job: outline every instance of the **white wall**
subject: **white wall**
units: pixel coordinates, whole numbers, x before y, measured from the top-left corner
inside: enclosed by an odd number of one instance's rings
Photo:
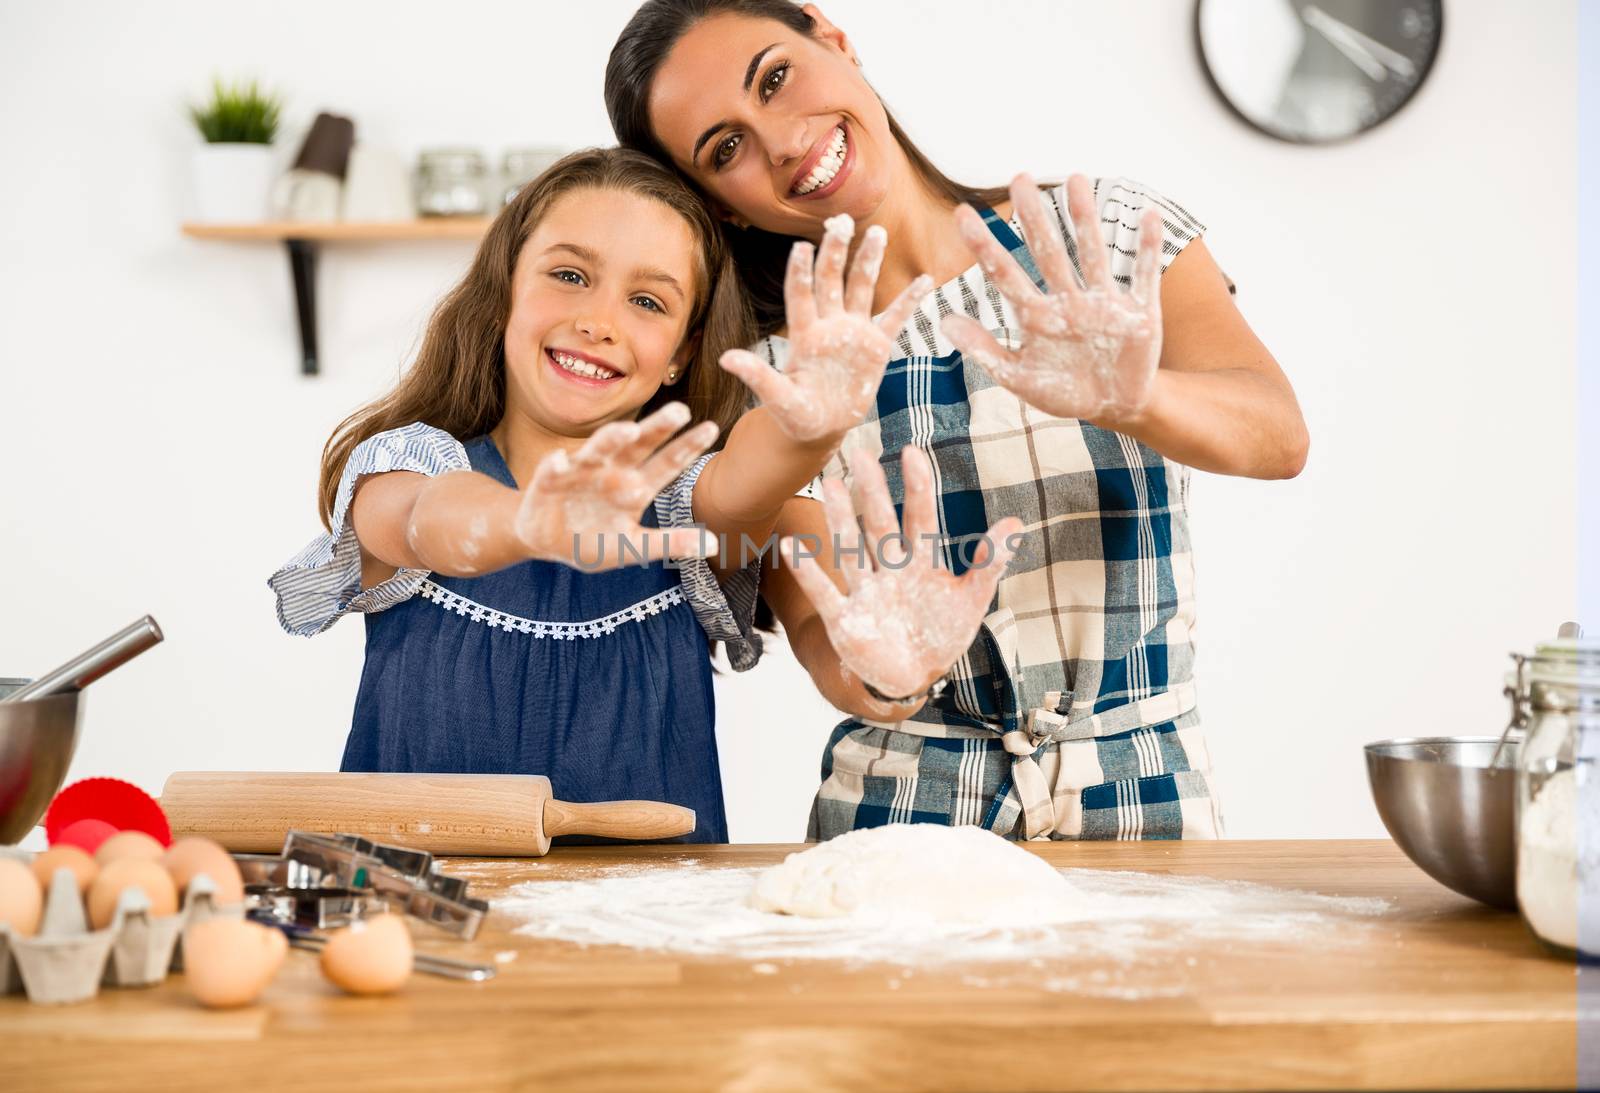
[[[1018,170],[1130,174],[1175,196],[1210,225],[1209,245],[1240,286],[1240,304],[1296,383],[1314,437],[1309,469],[1289,484],[1196,478],[1194,531],[1200,578],[1202,700],[1233,836],[1373,836],[1383,832],[1366,792],[1360,745],[1388,735],[1498,731],[1505,651],[1527,646],[1571,613],[1575,594],[1575,0],[1543,0],[1536,16],[1513,18],[1492,0],[1453,0],[1440,64],[1414,104],[1378,132],[1338,148],[1294,149],[1248,132],[1210,94],[1193,52],[1188,0],[1044,0],[1001,2],[838,0],[825,10],[856,39],[870,77],[921,144],[957,178],[999,183]],[[466,244],[327,248],[320,283],[324,377],[301,379],[285,258],[278,247],[194,242],[179,236],[192,136],[180,108],[216,74],[256,74],[290,95],[289,155],[309,117],[324,107],[356,117],[360,136],[412,152],[428,144],[599,143],[610,137],[599,93],[605,56],[632,2],[336,5],[290,0],[269,6],[38,1],[0,6],[0,424],[7,454],[1,539],[0,675],[36,673],[148,610],[167,628],[166,645],[93,687],[73,776],[118,775],[156,791],[172,769],[332,769],[341,751],[362,656],[359,621],[308,642],[279,633],[264,577],[316,531],[312,490],[320,445],[335,422],[394,379],[433,301],[468,260]],[[720,681],[721,735],[733,837],[741,842],[799,839],[831,715],[786,654],[747,676]]]

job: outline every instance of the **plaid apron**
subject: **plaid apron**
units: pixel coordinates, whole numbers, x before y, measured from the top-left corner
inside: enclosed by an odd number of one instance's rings
[[[849,434],[822,476],[848,480],[848,455],[863,446],[880,458],[898,511],[904,498],[898,451],[915,444],[933,459],[945,563],[958,575],[970,565],[971,549],[990,524],[1010,514],[1022,518],[1025,534],[975,642],[951,671],[945,695],[897,725],[847,719],[830,734],[807,835],[814,840],[892,822],[975,824],[1014,838],[1215,838],[1223,834],[1193,683],[1193,573],[1187,529],[1188,470],[1131,438],[1073,419],[1054,418],[1024,404],[942,338],[937,320],[957,310],[975,318],[1005,344],[1020,344],[1010,306],[976,266],[931,294],[900,334],[898,356],[888,365],[873,414]],[[1163,267],[1204,228],[1180,207],[1125,179],[1101,179],[1094,185],[1113,276],[1128,284],[1143,206],[1155,201],[1163,216]],[[1037,283],[1044,286],[1017,225],[981,209],[990,230]],[[1045,195],[1075,268],[1079,257],[1062,186]],[[780,368],[788,345],[777,336],[762,343],[770,363]]]

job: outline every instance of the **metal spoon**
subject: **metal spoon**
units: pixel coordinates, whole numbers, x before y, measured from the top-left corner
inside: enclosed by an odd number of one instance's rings
[[[162,641],[164,636],[159,626],[151,616],[147,615],[66,663],[1,699],[0,703],[10,703],[45,697],[61,692],[81,689]]]

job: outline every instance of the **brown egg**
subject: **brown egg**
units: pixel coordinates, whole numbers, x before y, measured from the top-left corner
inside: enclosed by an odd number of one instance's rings
[[[0,857],[0,924],[8,925],[15,934],[24,937],[31,937],[37,932],[43,911],[43,895],[40,884],[29,867],[14,859]]]
[[[88,912],[91,925],[96,929],[102,929],[111,923],[119,897],[125,888],[137,887],[143,890],[150,903],[150,913],[153,918],[174,914],[178,908],[176,890],[170,876],[159,862],[135,858],[124,858],[105,864],[91,886],[88,897]]]
[[[177,840],[165,853],[162,861],[170,873],[181,898],[194,875],[206,874],[216,886],[216,902],[221,904],[236,903],[243,899],[243,886],[241,874],[231,855],[215,841],[199,837],[188,837]]]
[[[321,968],[326,977],[343,989],[353,994],[380,994],[393,992],[403,986],[411,974],[413,961],[413,945],[409,929],[402,917],[394,914],[381,914],[332,933],[321,954]]]
[[[99,867],[93,858],[81,848],[68,844],[60,844],[39,854],[32,863],[32,870],[47,897],[55,872],[64,867],[71,871],[76,881],[80,896],[86,892],[99,872]]]
[[[287,943],[282,931],[248,921],[214,917],[185,930],[183,938],[183,956],[186,982],[197,1000],[208,1007],[227,1007],[249,1005],[273,979],[284,959]]]
[[[103,868],[115,861],[128,857],[150,860],[159,860],[166,850],[159,841],[142,831],[127,830],[120,831],[105,840],[95,852],[95,860]]]

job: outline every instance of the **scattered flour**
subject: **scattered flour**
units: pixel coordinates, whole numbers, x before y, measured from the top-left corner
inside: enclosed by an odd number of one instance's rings
[[[1195,954],[1247,945],[1263,959],[1300,959],[1307,945],[1329,949],[1360,936],[1389,905],[1386,900],[1322,895],[1232,881],[1087,869],[1058,870],[1002,839],[1004,854],[978,862],[957,886],[954,871],[934,868],[931,876],[918,876],[915,861],[882,861],[882,878],[852,878],[838,862],[874,856],[846,847],[826,856],[819,853],[848,836],[795,855],[773,869],[707,867],[696,861],[670,865],[597,867],[578,879],[523,882],[495,901],[495,911],[522,922],[516,931],[525,936],[751,962],[834,960],[855,966],[898,965],[901,979],[918,967],[1007,964],[1050,989],[1113,996],[1132,990],[1180,991]],[[808,913],[775,914],[757,908],[770,902]],[[1147,975],[1153,965],[1167,978],[1163,985]],[[988,981],[1007,973],[997,968],[983,974]],[[967,848],[946,859],[980,853]]]
[[[1528,922],[1541,937],[1565,948],[1600,954],[1600,785],[1579,784],[1576,767],[1559,771],[1543,783],[1520,817],[1517,890],[1520,907]]]

